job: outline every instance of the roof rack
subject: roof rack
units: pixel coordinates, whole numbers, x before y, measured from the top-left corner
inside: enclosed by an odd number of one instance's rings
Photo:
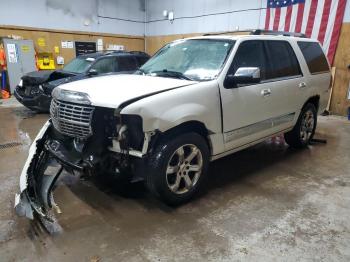
[[[298,33],[290,32],[280,31],[266,30],[256,29],[258,30],[253,30],[252,35],[281,35],[286,36],[299,37],[304,38],[308,37],[306,35],[302,33]]]
[[[145,52],[141,51],[129,51],[129,53],[134,54],[145,55],[149,55]]]
[[[204,34],[204,36],[220,35],[231,34],[238,34],[257,35],[276,35],[288,36],[305,38],[307,37],[306,35],[302,33],[287,32],[281,31],[265,30],[257,29],[253,29],[255,30],[251,30],[233,31],[229,31],[213,33]]]
[[[226,31],[222,32],[208,33],[207,33],[202,36],[213,36],[218,35],[233,34],[239,34],[246,33],[247,35],[251,34],[256,30],[238,30],[234,31]]]
[[[107,55],[117,53],[127,53],[127,51],[123,50],[106,50],[101,53],[103,53]]]

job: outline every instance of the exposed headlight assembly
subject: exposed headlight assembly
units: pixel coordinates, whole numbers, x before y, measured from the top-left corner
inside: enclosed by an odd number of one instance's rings
[[[53,98],[64,101],[82,104],[90,105],[91,103],[89,96],[85,93],[74,91],[66,90],[59,88],[55,88],[52,94]]]

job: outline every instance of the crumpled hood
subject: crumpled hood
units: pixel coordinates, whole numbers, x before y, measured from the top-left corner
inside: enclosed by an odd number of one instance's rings
[[[49,89],[51,91],[56,87],[63,84],[71,82],[80,80],[89,77],[84,74],[79,74],[77,75],[70,76],[62,78],[61,78],[51,81],[49,81],[47,85],[44,85],[44,89]]]
[[[37,85],[42,84],[46,82],[53,82],[58,80],[62,80],[62,84],[65,80],[68,81],[75,77],[80,77],[75,74],[67,72],[60,70],[52,71],[54,70],[46,70],[42,71],[34,71],[27,74],[22,77],[22,81],[23,80],[25,84],[33,85]]]
[[[53,71],[51,70],[47,70],[49,71],[35,71],[28,73],[22,77],[22,80],[27,83],[30,84],[35,84],[33,85],[41,84],[48,80]]]
[[[85,93],[89,96],[92,105],[97,106],[113,108],[118,108],[121,104],[132,101],[155,94],[172,89],[197,83],[198,82],[192,81],[152,76],[134,75],[112,75],[108,76],[102,76],[64,84],[56,88],[67,90]]]

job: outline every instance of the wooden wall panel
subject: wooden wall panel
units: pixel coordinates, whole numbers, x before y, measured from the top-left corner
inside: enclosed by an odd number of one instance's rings
[[[347,115],[347,110],[350,106],[350,100],[347,99],[347,94],[349,86],[350,80],[350,71],[347,66],[350,65],[350,23],[343,23],[338,44],[333,67],[334,65],[336,68],[335,81],[334,83],[330,109],[331,113],[339,115]]]
[[[71,32],[65,31],[30,28],[11,27],[5,26],[0,26],[0,37],[5,37],[11,35],[15,35],[23,37],[23,39],[28,39],[33,40],[35,46],[36,52],[50,52],[54,54],[54,46],[58,46],[60,51],[59,55],[65,57],[65,63],[69,62],[73,58],[75,57],[75,49],[61,49],[61,41],[91,41],[96,42],[98,38],[102,38],[104,43],[104,47],[109,44],[116,44],[125,46],[126,50],[133,51],[144,51],[144,47],[145,41],[143,36],[138,37],[136,36],[119,35],[105,34],[90,33],[80,32]],[[40,47],[37,42],[38,38],[44,38],[46,43],[46,47]]]
[[[152,55],[156,52],[162,47],[166,44],[175,40],[184,38],[197,36],[202,34],[178,34],[176,35],[154,36],[149,36],[145,38],[146,44],[146,52],[151,55]]]

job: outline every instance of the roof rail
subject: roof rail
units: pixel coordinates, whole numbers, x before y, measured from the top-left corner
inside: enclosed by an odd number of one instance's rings
[[[280,31],[266,30],[256,29],[258,30],[253,30],[251,34],[254,35],[281,35],[286,36],[299,37],[304,38],[308,37],[306,35],[302,33],[298,33],[290,32]]]
[[[229,31],[213,33],[209,33],[202,35],[205,36],[213,36],[217,35],[234,34],[240,34],[244,33],[248,35],[276,35],[289,36],[296,37],[307,38],[307,36],[305,34],[301,33],[287,32],[281,31],[265,30],[257,29],[252,29],[254,30],[249,30],[233,31]]]
[[[242,33],[251,34],[257,30],[238,30],[234,31],[227,31],[221,32],[207,33],[202,36],[213,36],[217,35],[232,34],[237,34]]]
[[[141,51],[129,51],[129,53],[134,54],[147,55],[149,55],[145,52]]]
[[[127,51],[123,50],[106,50],[105,49],[104,54],[109,55],[107,54],[121,53],[127,53]]]

